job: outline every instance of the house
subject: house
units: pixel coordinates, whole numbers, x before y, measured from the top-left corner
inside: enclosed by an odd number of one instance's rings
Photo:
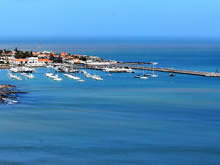
[[[38,63],[38,57],[29,57],[28,60],[28,64],[34,64]]]
[[[61,52],[60,55],[62,57],[69,55],[66,53],[68,52]]]
[[[14,51],[10,51],[10,53],[9,51],[7,55],[10,56],[14,56],[15,54],[15,52]]]
[[[16,65],[20,65],[27,64],[28,63],[28,59],[15,59],[11,62]]]
[[[38,59],[38,63],[40,64],[44,64],[45,65],[51,63],[52,63],[52,61],[48,59]]]
[[[32,55],[37,56],[41,54],[40,52],[32,52]]]

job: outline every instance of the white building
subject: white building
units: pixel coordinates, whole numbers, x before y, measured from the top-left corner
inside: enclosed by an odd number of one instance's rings
[[[28,64],[34,64],[38,63],[38,57],[29,57],[28,60]]]

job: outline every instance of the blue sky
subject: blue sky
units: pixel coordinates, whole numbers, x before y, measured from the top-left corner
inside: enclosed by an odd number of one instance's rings
[[[9,36],[14,37],[29,37],[33,36],[44,37],[57,36],[82,37],[103,37],[107,36],[112,37],[127,37],[132,36],[137,37],[141,36],[152,37],[220,37],[220,0],[1,0],[0,5],[1,6],[0,13],[1,26],[0,27],[0,37],[5,37]]]

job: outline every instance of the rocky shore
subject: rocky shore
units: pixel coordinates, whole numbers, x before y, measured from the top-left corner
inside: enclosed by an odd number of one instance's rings
[[[27,92],[24,92],[16,91],[16,86],[6,84],[2,84],[2,86],[0,83],[0,103],[16,103],[17,101],[16,102],[17,96],[17,94],[25,93]]]

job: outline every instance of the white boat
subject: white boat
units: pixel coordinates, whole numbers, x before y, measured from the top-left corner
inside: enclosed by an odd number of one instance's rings
[[[78,80],[80,80],[80,78],[76,76],[69,74],[62,74],[65,76],[71,79]]]
[[[103,80],[103,78],[101,76],[97,75],[93,75],[89,73],[85,73],[85,75],[84,73],[85,77],[97,80]]]
[[[29,74],[29,75],[24,76],[28,78],[30,79],[33,79],[34,77],[34,75],[33,74]]]
[[[71,78],[75,80],[80,80],[80,78],[76,76],[70,75],[70,79]]]
[[[54,79],[59,78],[58,75],[53,75],[49,76],[49,77]]]
[[[22,74],[25,78],[26,77],[30,79],[33,79],[34,78],[33,74],[26,75],[28,74],[24,73],[21,73],[21,76]]]
[[[146,73],[148,74],[144,74],[144,76],[152,76],[152,74]]]
[[[103,78],[99,77],[101,76],[96,75],[95,74],[92,78],[96,80],[103,80]]]
[[[45,76],[49,77],[53,75],[53,73],[48,72],[50,73],[45,73]]]
[[[86,81],[81,79],[79,80],[76,81],[82,82]]]
[[[141,75],[140,79],[148,79],[148,77],[142,76]]]
[[[109,68],[104,68],[103,71],[106,72],[122,72],[135,73],[135,71],[134,70],[130,68],[118,67],[113,67]]]
[[[56,81],[62,81],[64,79],[57,77],[53,79]]]
[[[35,71],[35,69],[34,68],[24,67],[15,67],[10,69],[8,69],[12,72],[16,72],[14,73],[20,72],[31,73]]]
[[[97,80],[101,80],[102,82],[103,78],[99,77],[96,77],[95,79]]]
[[[10,73],[8,73],[8,76],[13,79],[20,80],[21,80],[23,79],[19,77]]]
[[[86,76],[84,77],[90,78],[94,77],[90,74],[88,73],[84,75]]]
[[[86,74],[88,73],[84,70],[81,70],[81,73]]]
[[[155,78],[159,76],[155,74],[154,74],[153,74],[150,76]]]

